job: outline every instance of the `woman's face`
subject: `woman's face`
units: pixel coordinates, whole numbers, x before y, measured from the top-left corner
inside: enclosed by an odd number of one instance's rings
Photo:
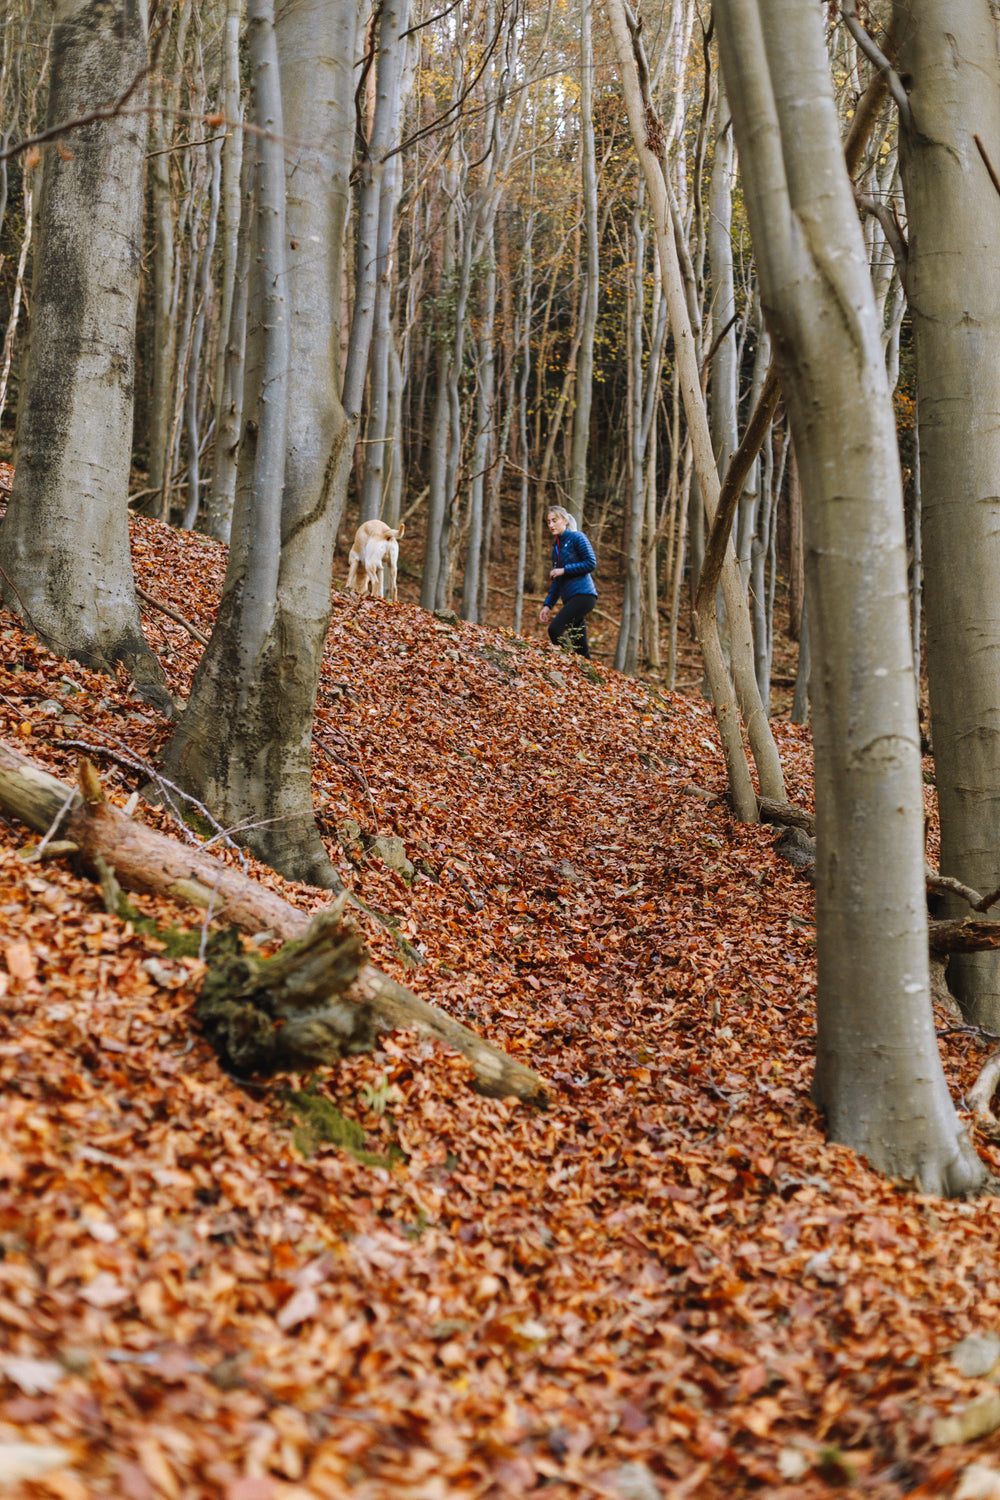
[[[566,518],[550,511],[547,518],[547,523],[551,533],[554,535],[560,535],[566,530],[567,524]]]

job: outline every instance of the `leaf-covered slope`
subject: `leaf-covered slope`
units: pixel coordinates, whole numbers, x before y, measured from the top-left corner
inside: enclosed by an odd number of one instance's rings
[[[364,929],[377,963],[538,1070],[554,1085],[547,1113],[476,1096],[466,1062],[403,1035],[321,1077],[242,1086],[224,1075],[190,1021],[202,964],[106,914],[98,891],[61,860],[25,861],[25,830],[0,826],[0,1479],[15,1443],[61,1448],[36,1494],[298,1500],[307,1496],[794,1496],[952,1493],[977,1445],[934,1445],[934,1420],[996,1390],[947,1358],[959,1337],[1000,1327],[996,1202],[960,1206],[912,1196],[877,1178],[844,1149],[827,1147],[808,1097],[814,975],[811,889],[772,853],[773,832],[731,822],[712,717],[702,701],[667,695],[503,634],[337,593],[317,721],[316,803],[342,876],[375,913]],[[119,685],[42,652],[8,615],[0,621],[0,733],[67,778],[84,743],[118,804],[145,781],[170,728]],[[140,585],[207,633],[221,582],[223,553],[210,542],[137,521],[134,542]],[[333,1102],[365,1132],[363,1161],[291,1112],[285,1085]],[[200,649],[180,624],[149,608],[147,632],[182,694]],[[809,799],[808,738],[778,723],[793,798]],[[960,1036],[946,1059],[957,1092],[975,1075],[982,1053]],[[409,881],[377,857],[375,836],[398,836],[415,871]],[[162,929],[195,924],[189,909],[138,899]],[[327,897],[251,869],[306,909]],[[184,836],[162,811],[136,814]]]

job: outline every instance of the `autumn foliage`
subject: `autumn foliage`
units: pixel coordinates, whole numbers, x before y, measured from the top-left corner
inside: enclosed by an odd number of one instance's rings
[[[468,1063],[407,1034],[315,1077],[240,1081],[226,1076],[192,1022],[202,963],[198,914],[167,901],[133,898],[149,924],[108,915],[99,890],[63,857],[36,859],[24,828],[0,829],[0,1490],[12,1496],[265,1500],[462,1496],[775,1497],[953,1495],[992,1467],[991,1438],[941,1423],[996,1402],[996,1379],[951,1356],[957,1341],[1000,1325],[997,1202],[940,1203],[878,1178],[844,1148],[827,1146],[808,1096],[815,978],[811,887],[773,852],[774,831],[732,821],[711,709],[698,698],[666,694],[512,636],[337,592],[317,715],[314,798],[341,877],[375,914],[359,917],[376,964],[542,1073],[553,1089],[547,1112],[476,1096]],[[0,620],[2,737],[68,780],[84,746],[116,804],[147,783],[170,727],[119,684],[48,654],[7,615]],[[133,540],[138,583],[208,633],[221,582],[222,548],[139,521]],[[182,626],[150,607],[144,622],[177,693],[184,694],[200,648]],[[949,1078],[959,1099],[982,1063],[981,1042],[958,1032],[942,1038]],[[777,722],[792,798],[810,800],[808,734]],[[378,857],[376,836],[398,835],[415,872],[407,879]],[[292,902],[311,910],[329,897],[250,867]],[[169,813],[141,804],[136,816],[190,839]],[[191,929],[194,951],[178,956],[170,928]],[[345,1148],[323,1138],[338,1109]]]

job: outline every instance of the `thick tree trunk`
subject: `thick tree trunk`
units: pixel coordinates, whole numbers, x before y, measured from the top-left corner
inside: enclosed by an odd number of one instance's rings
[[[924,1191],[959,1195],[979,1189],[988,1177],[956,1117],[939,1060],[929,995],[920,747],[909,637],[901,490],[893,416],[867,263],[843,163],[821,17],[795,0],[735,0],[716,11],[720,50],[734,123],[765,314],[772,335],[802,474],[810,626],[818,669],[813,675],[817,824],[818,1034],[814,1097],[826,1114],[830,1136],[863,1152],[879,1170],[916,1181]]]
[[[198,795],[255,855],[290,877],[326,887],[339,885],[313,817],[310,762],[313,708],[329,618],[332,556],[346,479],[347,426],[338,396],[339,293],[350,140],[353,132],[351,65],[355,6],[305,0],[283,11],[274,48],[265,4],[252,7],[252,29],[256,39],[255,107],[260,155],[255,254],[257,330],[247,371],[248,397],[239,491],[224,593],[210,644],[198,668],[184,719],[167,750],[166,763],[175,779]]]
[[[15,482],[0,536],[4,602],[54,651],[108,671],[121,662],[132,674],[140,691],[167,711],[172,705],[158,664],[143,637],[131,566],[127,504],[132,438],[135,326],[141,252],[142,179],[146,132],[143,114],[134,112],[145,93],[140,82],[131,100],[133,112],[78,128],[67,143],[47,150],[31,306],[31,335],[20,402]],[[54,31],[48,124],[79,118],[123,95],[142,75],[146,65],[146,9],[142,0],[121,0],[98,9],[82,0],[61,0]]]
[[[987,0],[910,0],[895,6],[899,69],[908,76],[909,119],[900,124],[900,157],[910,232],[907,284],[916,354],[927,666],[941,836],[941,869],[971,886],[984,889],[997,883],[1000,865],[1000,427],[1000,275],[996,247],[1000,234],[1000,201],[975,141],[979,137],[995,170],[1000,164],[1000,80],[995,25]],[[1000,1032],[1000,954],[986,953],[954,957],[948,967],[949,982],[968,1018]]]

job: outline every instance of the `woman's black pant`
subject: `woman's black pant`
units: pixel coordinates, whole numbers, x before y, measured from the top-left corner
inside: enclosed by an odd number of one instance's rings
[[[565,645],[577,653],[589,659],[590,653],[586,628],[586,615],[596,606],[597,598],[595,594],[579,594],[571,597],[562,607],[548,626],[548,633],[551,641],[556,644],[560,643],[560,638],[566,635]]]

